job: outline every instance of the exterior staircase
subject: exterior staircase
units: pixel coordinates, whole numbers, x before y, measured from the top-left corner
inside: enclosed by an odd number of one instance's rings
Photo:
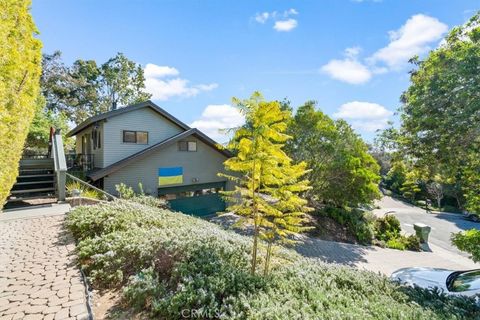
[[[12,202],[42,198],[47,198],[56,197],[56,179],[54,162],[54,158],[44,158],[40,159],[25,159],[20,161],[19,168],[19,175],[16,182],[11,190],[10,195],[7,201]]]

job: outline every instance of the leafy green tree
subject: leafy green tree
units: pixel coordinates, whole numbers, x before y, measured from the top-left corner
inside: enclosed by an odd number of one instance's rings
[[[0,5],[1,18],[0,23],[0,151],[0,200],[0,207],[3,205],[18,174],[18,164],[21,157],[29,126],[35,111],[35,104],[39,90],[39,80],[41,72],[41,42],[35,36],[38,32],[30,13],[30,0],[1,0]]]
[[[387,188],[394,192],[398,194],[401,194],[400,188],[402,187],[406,180],[407,168],[404,162],[402,161],[398,161],[394,162],[391,168],[388,172],[385,178],[385,183]]]
[[[152,96],[145,92],[145,80],[142,67],[120,53],[100,66],[93,60],[76,60],[72,66],[67,66],[61,61],[61,52],[57,51],[50,55],[46,54],[43,57],[43,67],[41,81],[42,93],[46,100],[46,108],[56,114],[63,113],[72,121],[77,124],[94,115],[108,111],[114,106],[127,105],[147,100]]]
[[[285,133],[290,112],[281,110],[280,104],[276,101],[270,102],[264,101],[261,93],[255,92],[250,98],[245,100],[233,99],[233,103],[246,118],[246,124],[235,130],[234,136],[227,147],[237,155],[225,161],[225,168],[228,174],[219,174],[236,182],[235,190],[223,192],[230,204],[228,210],[236,213],[243,218],[238,223],[243,224],[247,223],[253,225],[253,241],[251,265],[251,274],[256,273],[258,245],[259,237],[268,241],[267,255],[264,272],[268,272],[273,243],[278,240],[285,240],[293,234],[303,231],[304,212],[308,210],[306,203],[298,194],[308,189],[308,181],[299,179],[306,173],[306,163],[300,163],[295,166],[283,150],[284,144],[290,137]]]
[[[405,198],[409,199],[412,203],[414,203],[418,193],[421,191],[420,184],[420,176],[418,172],[414,170],[410,170],[412,171],[407,172],[405,176],[405,180],[399,190]]]
[[[52,111],[45,108],[45,99],[40,95],[37,99],[37,108],[33,119],[30,125],[25,145],[25,152],[31,152],[36,153],[40,151],[44,153],[49,146],[50,132],[50,128],[60,129],[63,137],[64,146],[68,151],[74,147],[74,142],[73,138],[67,138],[66,135],[69,129],[68,122],[68,118],[62,111],[57,115]]]
[[[368,152],[368,147],[346,122],[342,120],[334,121],[322,112],[315,109],[315,102],[309,101],[299,108],[289,125],[288,134],[293,137],[287,144],[287,152],[296,162],[305,161],[311,171],[307,174],[307,178],[311,183],[312,188],[307,194],[312,201],[337,206],[355,206],[368,203],[379,197],[378,183],[380,179],[379,172],[379,166],[373,157]]]
[[[467,207],[478,207],[473,204],[476,200],[475,193],[478,189],[478,185],[467,183],[458,183],[459,176],[464,181],[474,181],[478,179],[480,171],[468,169],[476,166],[473,159],[478,159],[480,152],[480,133],[478,129],[480,121],[480,98],[477,91],[480,86],[480,74],[478,70],[480,66],[480,17],[478,13],[464,25],[453,28],[441,46],[431,52],[426,59],[422,61],[417,58],[411,60],[416,68],[411,72],[410,86],[402,96],[401,118],[402,122],[397,139],[397,143],[403,155],[415,160],[415,167],[426,168],[428,172],[442,175],[445,181],[457,181],[451,185],[464,188],[455,193],[464,193],[467,201]]]
[[[145,79],[143,70],[140,64],[138,64],[128,59],[123,53],[118,53],[116,56],[110,59],[101,66],[102,74],[102,107],[103,111],[109,110],[112,106],[116,108],[118,104],[126,105],[144,101],[150,99],[151,95],[145,91]]]

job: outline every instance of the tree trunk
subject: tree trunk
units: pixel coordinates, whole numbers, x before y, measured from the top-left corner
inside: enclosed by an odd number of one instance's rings
[[[273,247],[273,242],[269,242],[268,245],[267,249],[267,253],[265,263],[264,272],[264,276],[268,275],[269,270],[269,266],[272,253]]]

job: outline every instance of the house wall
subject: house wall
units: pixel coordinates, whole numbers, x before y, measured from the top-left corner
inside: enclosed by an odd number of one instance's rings
[[[226,179],[218,176],[217,173],[223,171],[224,167],[223,162],[227,159],[224,155],[194,137],[189,137],[187,141],[197,141],[197,152],[192,152],[178,151],[178,145],[174,144],[156,152],[147,157],[125,167],[109,175],[104,178],[104,190],[110,193],[116,194],[115,185],[122,182],[138,191],[138,183],[141,182],[146,193],[156,196],[158,187],[158,169],[161,167],[183,167],[183,184],[169,185],[164,187],[198,184],[211,182],[226,181]],[[199,180],[194,183],[192,181],[193,177]],[[229,187],[227,182],[227,189]]]
[[[105,137],[103,161],[103,167],[107,166],[123,159],[126,157],[142,150],[177,134],[184,130],[178,126],[149,108],[142,108],[137,110],[121,114],[108,119],[104,123],[104,137]],[[123,130],[144,131],[148,131],[148,145],[127,143],[123,143]]]
[[[104,161],[105,139],[104,124],[105,123],[101,122],[98,124],[99,128],[100,136],[101,140],[101,144],[100,148],[93,149],[93,141],[91,140],[92,134],[92,126],[89,127],[81,132],[76,137],[76,154],[82,154],[82,142],[83,136],[89,134],[90,136],[90,144],[91,148],[87,153],[93,154],[94,160],[94,167],[99,168],[104,168]]]

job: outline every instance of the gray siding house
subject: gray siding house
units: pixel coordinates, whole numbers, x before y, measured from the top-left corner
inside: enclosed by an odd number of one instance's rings
[[[76,159],[86,170],[86,178],[107,192],[115,194],[117,184],[124,183],[138,192],[140,182],[146,194],[162,197],[169,201],[173,209],[196,215],[205,215],[224,210],[225,205],[218,192],[230,187],[226,179],[217,175],[224,170],[223,162],[231,156],[229,152],[220,148],[214,141],[197,129],[190,127],[150,101],[141,103],[117,109],[89,118],[68,133],[69,136],[76,136]]]

